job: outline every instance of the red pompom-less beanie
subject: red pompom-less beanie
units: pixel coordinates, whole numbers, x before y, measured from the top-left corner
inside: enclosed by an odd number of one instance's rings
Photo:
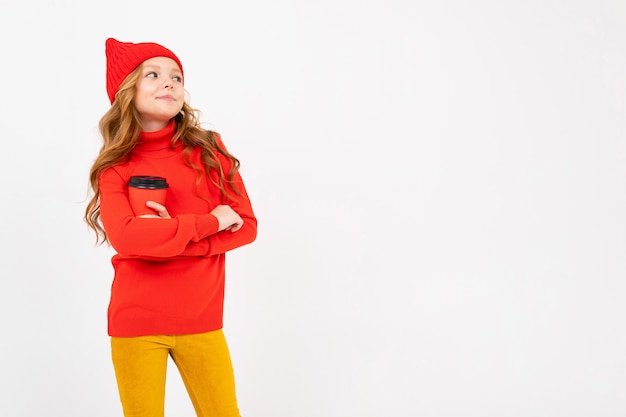
[[[173,59],[183,72],[183,68],[181,63],[177,56],[170,50],[156,43],[149,42],[145,43],[120,42],[113,38],[108,38],[105,44],[106,60],[106,85],[107,91],[111,104],[114,102],[116,93],[124,79],[144,61],[154,57],[165,57]]]

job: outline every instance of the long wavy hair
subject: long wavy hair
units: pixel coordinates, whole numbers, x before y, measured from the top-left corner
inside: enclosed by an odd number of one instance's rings
[[[96,246],[105,242],[110,243],[101,221],[99,177],[108,168],[123,163],[129,159],[131,151],[137,143],[142,129],[139,115],[134,105],[136,90],[136,84],[140,76],[142,65],[139,65],[122,83],[112,105],[99,121],[99,130],[104,142],[89,172],[89,186],[92,196],[85,209],[84,220],[96,235]],[[233,179],[240,166],[240,160],[218,145],[215,132],[200,127],[200,112],[189,105],[186,99],[181,110],[174,118],[176,127],[172,143],[180,143],[185,147],[183,154],[186,162],[196,173],[196,190],[205,175],[213,170],[217,172],[217,181],[209,177],[212,183],[218,187],[225,196],[232,192],[239,195],[237,188],[232,186]],[[201,158],[204,164],[204,170],[191,162],[191,152],[196,147],[201,147]],[[225,173],[218,159],[218,153],[224,156],[232,162],[229,172]]]

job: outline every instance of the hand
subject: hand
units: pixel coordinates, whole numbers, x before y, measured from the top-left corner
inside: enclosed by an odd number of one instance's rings
[[[138,217],[145,218],[155,218],[170,219],[171,217],[168,212],[166,208],[164,206],[153,201],[148,201],[147,200],[146,205],[157,212],[157,214],[147,214],[138,216]]]
[[[212,210],[210,214],[214,215],[218,219],[219,223],[218,231],[226,230],[230,230],[231,232],[235,232],[241,228],[243,224],[243,220],[241,218],[230,206],[226,205],[220,205]]]

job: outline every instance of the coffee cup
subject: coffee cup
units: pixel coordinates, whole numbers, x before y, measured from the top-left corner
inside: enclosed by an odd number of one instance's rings
[[[128,194],[130,204],[135,216],[139,216],[149,214],[157,214],[157,212],[146,205],[146,201],[153,201],[165,206],[167,191],[169,185],[164,177],[154,176],[132,176],[128,182]]]

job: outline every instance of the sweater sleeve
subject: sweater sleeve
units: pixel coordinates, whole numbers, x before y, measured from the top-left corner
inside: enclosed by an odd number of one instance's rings
[[[255,215],[241,175],[238,171],[234,177],[228,195],[222,197],[222,203],[230,206],[243,219],[243,226],[236,232],[225,230],[209,236],[209,249],[208,256],[224,253],[252,242],[256,239],[257,233],[257,220]],[[228,172],[232,163],[226,158],[220,156],[220,161],[222,165],[224,172]],[[219,135],[216,136],[218,144],[222,149],[226,149]],[[234,192],[235,190],[239,193]]]
[[[101,218],[110,243],[120,256],[130,258],[141,258],[152,259],[169,258],[184,255],[193,255],[206,254],[209,247],[207,237],[216,233],[219,225],[216,217],[208,213],[204,214],[182,214],[169,219],[145,218],[135,217],[128,199],[127,184],[114,168],[109,168],[103,172],[99,181]]]

